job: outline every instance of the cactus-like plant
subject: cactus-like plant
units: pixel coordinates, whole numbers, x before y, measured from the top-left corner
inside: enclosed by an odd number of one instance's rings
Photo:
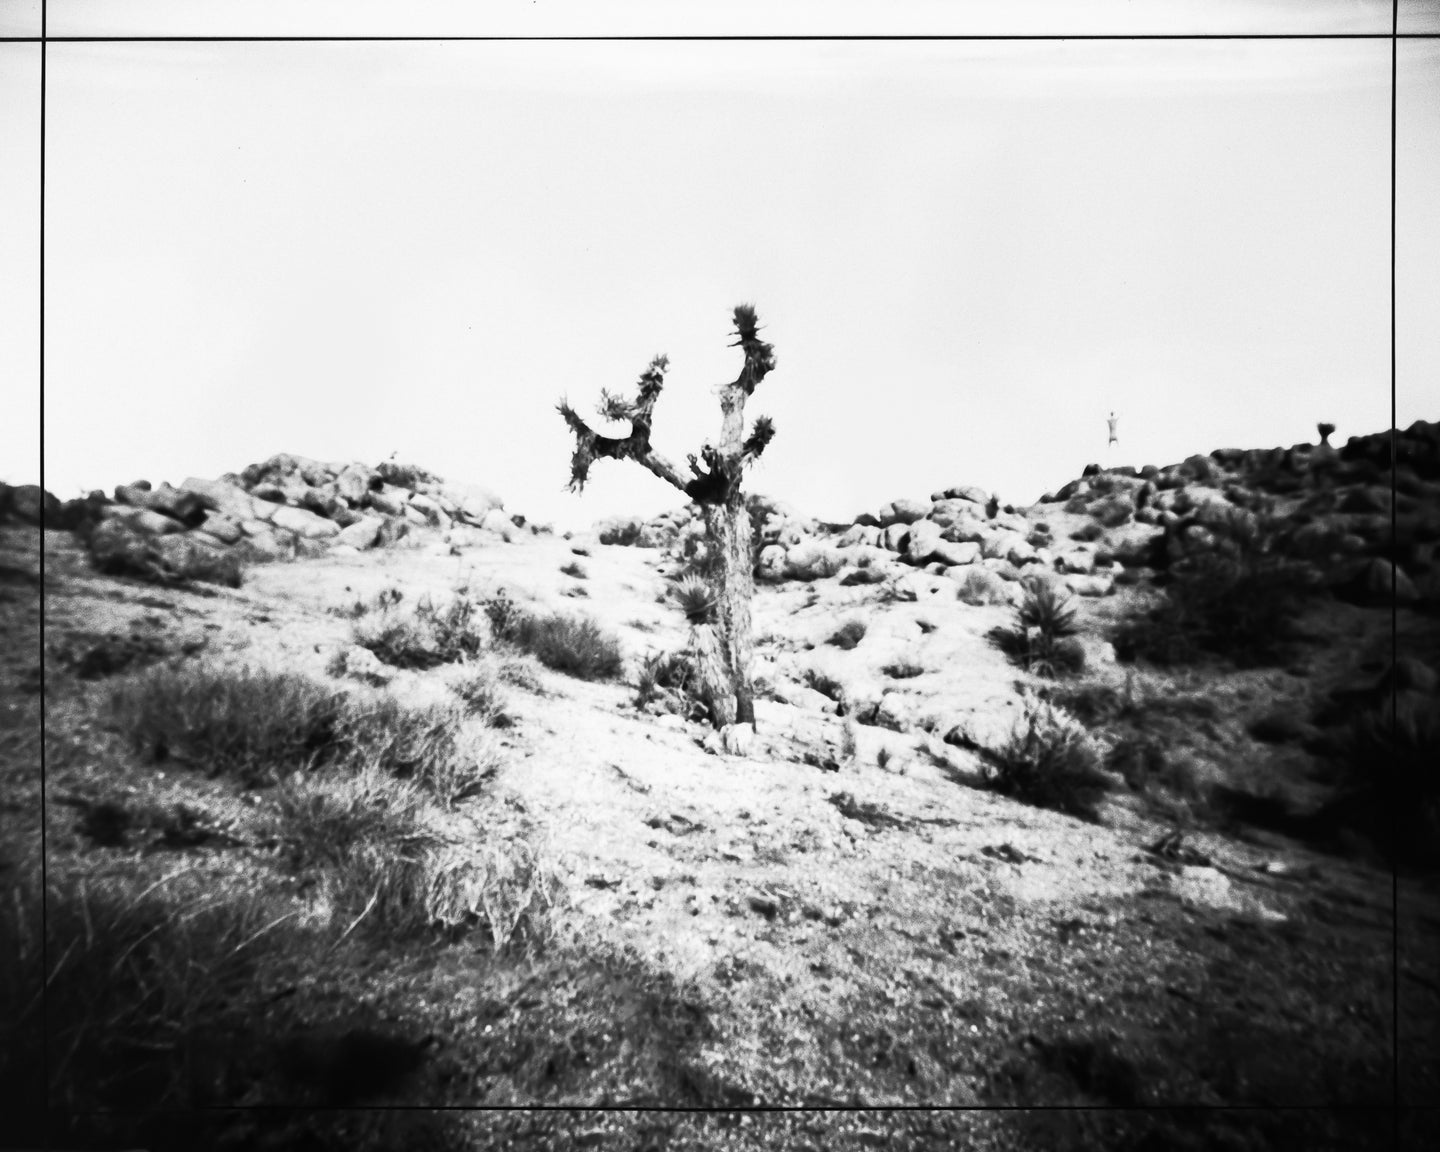
[[[564,399],[557,408],[575,438],[570,486],[573,491],[582,491],[592,463],[601,458],[633,460],[702,506],[710,555],[717,563],[714,584],[713,626],[718,644],[703,643],[698,646],[715,657],[700,662],[707,675],[714,669],[723,682],[707,686],[716,704],[711,716],[717,727],[733,722],[754,724],[750,600],[753,594],[752,526],[741,487],[744,470],[758,459],[774,436],[774,425],[767,416],[757,419],[747,437],[744,426],[744,403],[775,365],[773,347],[758,337],[759,322],[753,305],[741,304],[732,312],[737,345],[745,357],[737,380],[721,388],[722,429],[719,446],[704,444],[698,454],[688,455],[689,478],[650,445],[654,406],[663,388],[668,357],[656,355],[640,378],[633,399],[602,390],[599,411],[606,420],[630,423],[627,437],[604,437],[593,430]]]

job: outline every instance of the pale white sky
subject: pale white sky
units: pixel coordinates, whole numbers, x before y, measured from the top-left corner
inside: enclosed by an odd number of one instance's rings
[[[677,460],[719,430],[713,388],[739,368],[727,331],[731,305],[754,300],[780,364],[750,402],[779,431],[750,485],[832,520],[951,484],[978,483],[1025,503],[1105,456],[1105,414],[1120,413],[1118,462],[1164,464],[1213,447],[1292,444],[1329,419],[1346,435],[1383,429],[1389,420],[1390,43],[1386,41],[840,42],[51,43],[47,68],[45,484],[62,497],[131,480],[212,476],[280,451],[376,461],[396,450],[451,477],[492,485],[511,509],[567,528],[620,512],[652,514],[681,496],[632,464],[598,463],[583,498],[564,492],[571,441],[552,405],[564,394],[584,412],[604,388],[627,389],[656,351],[672,357],[654,439]],[[396,25],[396,5],[50,2],[52,35],[1028,32],[1389,32],[1390,5],[1370,2],[973,5],[914,5],[876,6],[715,6],[680,28],[673,5],[493,5],[481,29],[470,12],[436,4]],[[0,378],[18,382],[0,437],[0,478],[25,483],[38,472],[38,45],[0,45]],[[1440,415],[1440,42],[1400,44],[1398,421]],[[0,35],[23,35],[27,3],[0,0]],[[1433,5],[1403,5],[1401,26],[1423,31]]]

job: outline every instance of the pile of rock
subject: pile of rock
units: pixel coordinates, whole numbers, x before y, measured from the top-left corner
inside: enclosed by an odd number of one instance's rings
[[[393,543],[414,532],[426,531],[452,546],[513,539],[549,529],[526,525],[523,517],[505,514],[501,499],[482,487],[450,483],[415,466],[387,462],[374,467],[358,462],[328,463],[290,454],[282,454],[215,480],[189,478],[177,487],[142,480],[116,487],[112,500],[101,491],[63,504],[47,493],[35,498],[28,490],[10,490],[9,502],[27,510],[39,500],[45,512],[29,518],[48,527],[77,530],[101,569],[175,575],[210,570],[223,562],[261,562],[329,553],[356,552]]]

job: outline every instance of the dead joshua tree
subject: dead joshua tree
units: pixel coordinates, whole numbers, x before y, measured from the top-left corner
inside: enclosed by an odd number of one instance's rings
[[[636,396],[631,400],[602,390],[599,412],[606,420],[630,422],[629,436],[615,439],[597,434],[563,399],[557,408],[576,437],[569,488],[582,492],[591,464],[598,458],[633,459],[698,504],[703,511],[711,554],[720,558],[716,577],[714,623],[699,626],[692,642],[700,659],[700,681],[716,727],[755,723],[751,669],[753,649],[750,604],[753,593],[751,526],[741,486],[745,467],[757,460],[774,435],[773,423],[765,415],[756,420],[748,437],[744,435],[744,402],[775,365],[772,345],[759,339],[757,313],[752,305],[740,305],[734,309],[736,344],[744,354],[744,365],[735,381],[719,389],[723,427],[718,448],[706,442],[699,455],[688,455],[689,477],[653,449],[650,442],[654,405],[662,390],[668,357],[657,355],[639,379]]]

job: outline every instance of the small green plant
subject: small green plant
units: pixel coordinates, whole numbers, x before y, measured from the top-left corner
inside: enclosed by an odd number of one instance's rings
[[[1099,802],[1108,789],[1109,781],[1101,769],[1099,751],[1082,725],[1063,711],[1047,702],[1029,699],[1006,740],[986,755],[992,785],[997,791],[1036,806],[1050,808],[1085,819],[1097,819]]]
[[[826,643],[847,650],[854,649],[864,637],[867,631],[866,623],[858,619],[852,619],[847,621],[833,634],[827,639]]]
[[[588,578],[588,573],[584,567],[577,561],[573,561],[560,568],[561,573],[570,577],[583,580]]]
[[[711,585],[701,577],[693,575],[686,575],[672,585],[672,595],[692,626],[697,626],[713,622],[717,601],[715,593]]]

